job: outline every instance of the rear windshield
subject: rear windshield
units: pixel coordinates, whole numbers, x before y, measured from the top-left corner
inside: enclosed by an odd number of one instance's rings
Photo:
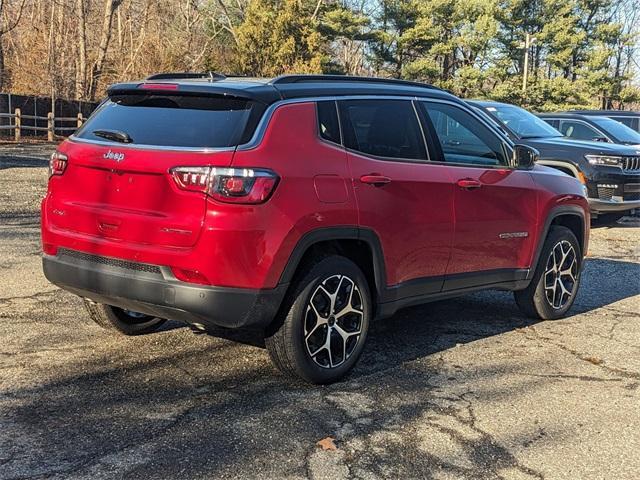
[[[114,96],[110,98],[98,108],[86,123],[75,133],[76,137],[93,140],[105,141],[104,131],[127,135],[126,143],[155,146],[209,148],[231,147],[248,141],[251,136],[263,109],[261,105],[249,100],[217,97],[137,94]]]

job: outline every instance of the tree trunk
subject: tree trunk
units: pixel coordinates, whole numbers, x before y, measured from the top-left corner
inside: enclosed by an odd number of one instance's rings
[[[78,47],[77,68],[76,72],[75,93],[76,99],[84,99],[87,92],[87,66],[86,43],[86,18],[84,0],[76,0],[76,7],[78,18],[77,43]]]
[[[100,42],[98,49],[98,55],[92,69],[90,86],[89,91],[89,98],[91,101],[95,100],[96,93],[99,79],[102,73],[111,37],[114,12],[122,2],[122,0],[105,0],[105,4]]]
[[[3,46],[2,37],[0,34],[0,91],[4,90],[5,84],[7,80],[6,75],[4,59],[4,51]]]
[[[5,71],[4,57],[3,40],[3,35],[2,22],[4,6],[4,1],[0,0],[0,91],[4,90],[6,72]]]
[[[9,21],[5,25],[3,21],[5,18],[5,0],[0,0],[0,91],[3,90],[8,82],[8,76],[5,65],[5,61],[3,40],[3,36],[13,30],[17,26],[21,19],[26,2],[26,0],[23,0],[19,5],[16,17],[13,23]]]

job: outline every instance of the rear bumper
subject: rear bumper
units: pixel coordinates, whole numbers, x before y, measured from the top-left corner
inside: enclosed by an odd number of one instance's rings
[[[144,265],[144,269],[134,269],[122,262],[97,262],[88,255],[83,256],[56,255],[58,256],[43,255],[43,272],[49,281],[66,290],[94,301],[163,318],[173,319],[203,326],[219,326],[229,328],[263,328],[271,322],[277,313],[288,285],[279,285],[276,289],[260,290],[194,285],[176,280],[169,268]]]

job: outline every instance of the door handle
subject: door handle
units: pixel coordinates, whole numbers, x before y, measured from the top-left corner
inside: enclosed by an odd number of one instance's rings
[[[478,189],[483,185],[477,180],[469,178],[464,178],[466,179],[461,179],[457,181],[457,185],[463,189],[470,190]]]
[[[367,174],[369,175],[364,175],[359,178],[362,183],[373,185],[379,187],[387,184],[391,182],[391,178],[382,175],[376,174]]]

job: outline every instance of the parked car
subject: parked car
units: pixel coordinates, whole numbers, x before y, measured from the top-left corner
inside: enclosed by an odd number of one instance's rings
[[[271,79],[164,77],[112,85],[107,98],[88,121],[53,153],[48,190],[42,204],[43,272],[51,282],[83,298],[90,317],[101,326],[129,335],[153,332],[168,318],[184,321],[203,331],[214,326],[262,331],[271,358],[279,370],[317,384],[334,381],[347,373],[360,357],[372,319],[391,316],[400,308],[486,289],[512,290],[522,311],[533,318],[556,319],[565,315],[575,299],[589,236],[589,207],[580,181],[535,163],[535,149],[515,144],[458,98],[428,85],[389,80],[325,76],[283,76]]]
[[[561,132],[565,137],[577,140],[583,140],[605,142],[631,146],[640,149],[640,133],[633,130],[622,123],[605,116],[596,116],[584,115],[573,113],[546,113],[537,115],[550,125]]]
[[[600,224],[607,224],[615,221],[632,210],[640,207],[640,149],[628,146],[611,144],[602,142],[573,140],[563,136],[560,132],[544,121],[526,110],[510,104],[488,101],[468,101],[469,104],[480,110],[495,122],[513,141],[525,144],[538,150],[540,154],[538,162],[555,168],[578,179],[586,186],[593,220]]]
[[[604,116],[612,119],[624,124],[637,132],[640,132],[640,112],[636,111],[610,110],[573,110],[568,113],[573,113],[591,116]]]

